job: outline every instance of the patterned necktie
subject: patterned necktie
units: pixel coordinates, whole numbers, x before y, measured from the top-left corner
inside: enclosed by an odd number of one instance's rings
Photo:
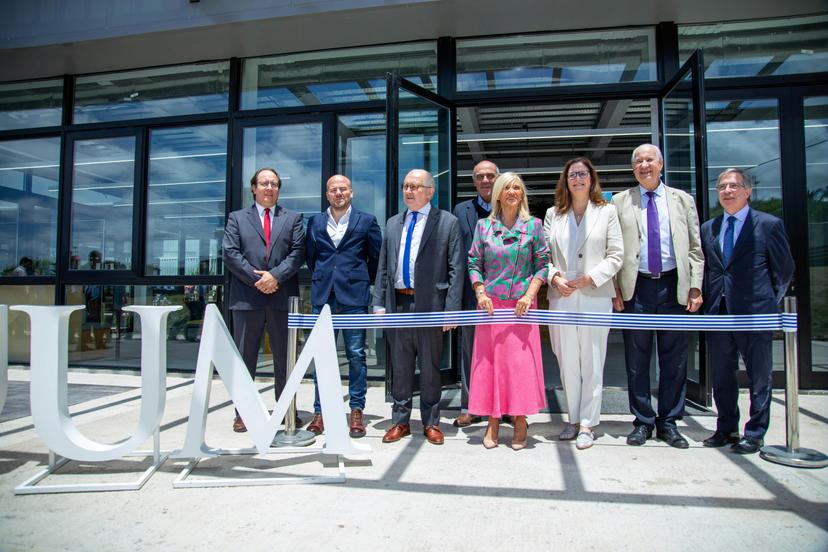
[[[266,251],[269,251],[271,235],[271,226],[270,209],[265,207],[264,212],[263,227],[264,231],[264,235],[266,243]]]
[[[412,214],[412,218],[409,227],[408,227],[403,259],[403,281],[406,288],[411,288],[410,269],[411,246],[413,238],[414,228],[416,224],[418,212],[414,211]]]
[[[648,269],[650,273],[656,275],[662,272],[661,245],[659,218],[655,197],[655,192],[649,191],[645,193],[649,199],[647,210],[647,223],[648,229],[647,233]]]
[[[728,216],[726,221],[727,225],[724,236],[722,249],[724,264],[728,265],[732,256],[734,245],[734,234],[736,217]]]

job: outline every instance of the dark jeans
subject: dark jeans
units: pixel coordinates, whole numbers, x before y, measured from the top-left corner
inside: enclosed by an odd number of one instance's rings
[[[346,356],[349,363],[349,405],[351,409],[364,409],[367,386],[367,369],[365,349],[366,329],[341,329],[334,332],[342,332],[345,345]],[[332,293],[328,301],[332,314],[367,314],[367,306],[355,306],[343,305],[337,302],[335,297]],[[321,413],[321,409],[318,388],[316,384],[316,375],[314,374],[315,391],[314,410],[316,414]],[[322,306],[313,306],[312,312],[317,315],[322,310]]]
[[[649,330],[623,330],[630,410],[635,417],[634,425],[662,429],[676,429],[676,421],[683,416],[686,392],[687,359],[690,335],[685,331]],[[677,275],[673,274],[653,281],[639,275],[632,299],[626,303],[624,312],[640,314],[687,314],[684,306],[676,302]],[[660,374],[658,392],[658,414],[652,409],[649,374],[654,334],[655,336]]]

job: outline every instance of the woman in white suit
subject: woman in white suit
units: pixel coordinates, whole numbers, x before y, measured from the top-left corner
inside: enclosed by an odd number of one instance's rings
[[[566,162],[556,188],[555,205],[547,211],[544,222],[544,235],[550,251],[550,262],[548,274],[549,289],[548,294],[550,310],[610,313],[615,292],[612,278],[621,267],[623,258],[623,241],[616,209],[603,198],[597,173],[588,158],[577,158]],[[577,449],[591,448],[595,437],[591,429],[599,424],[602,395],[603,372],[609,327],[550,326],[551,343],[559,365],[568,408],[569,422],[559,436],[562,441],[576,439]]]

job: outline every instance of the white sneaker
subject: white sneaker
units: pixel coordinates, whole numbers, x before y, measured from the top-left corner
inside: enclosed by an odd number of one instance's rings
[[[583,450],[592,447],[594,442],[595,437],[591,430],[583,431],[577,434],[576,447],[579,450]]]
[[[559,435],[559,440],[566,441],[575,439],[578,434],[578,424],[568,423]]]

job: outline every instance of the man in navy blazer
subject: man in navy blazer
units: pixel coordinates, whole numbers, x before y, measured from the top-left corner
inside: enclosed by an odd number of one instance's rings
[[[287,336],[289,296],[298,296],[299,289],[297,273],[304,260],[304,232],[301,213],[290,212],[277,204],[281,187],[280,177],[274,169],[267,167],[258,170],[250,180],[251,191],[255,202],[251,207],[231,212],[228,218],[222,243],[224,264],[230,272],[229,307],[232,313],[234,339],[251,377],[255,377],[259,350],[265,327],[270,339],[274,370],[275,395],[278,401],[286,382]],[[232,428],[237,432],[247,431],[244,422],[237,413]],[[296,427],[302,426],[297,416]]]
[[[376,275],[382,239],[382,235],[375,216],[352,208],[353,191],[350,179],[341,175],[334,175],[326,183],[326,194],[330,208],[310,218],[306,240],[306,262],[312,273],[311,300],[314,314],[320,312],[325,304],[330,305],[332,314],[366,314],[371,298],[368,290]],[[365,350],[366,329],[342,329],[349,366],[349,404],[351,411],[349,420],[350,436],[356,438],[365,436],[363,416],[367,386],[367,370]],[[318,435],[325,430],[317,387],[315,394],[313,419],[307,429]]]
[[[462,310],[477,310],[477,301],[467,271],[468,255],[478,220],[487,217],[491,211],[491,199],[494,182],[499,174],[498,166],[486,159],[476,164],[473,169],[473,182],[478,195],[472,199],[457,204],[453,212],[458,221],[462,240],[463,282],[464,288],[462,302]],[[469,415],[468,411],[469,387],[472,351],[474,340],[475,326],[464,326],[460,328],[461,342],[460,355],[461,367],[461,413],[452,424],[456,427],[465,427],[481,421],[481,417]]]
[[[783,223],[777,217],[752,209],[749,204],[752,187],[750,176],[742,170],[730,168],[718,176],[717,189],[724,214],[704,223],[701,230],[705,264],[705,295],[708,299],[706,314],[759,314],[776,313],[793,276],[794,265]],[[714,400],[718,411],[717,428],[714,434],[702,443],[708,447],[720,447],[730,443],[734,452],[742,454],[756,453],[763,445],[763,438],[769,425],[772,384],[772,331],[752,331],[748,332],[708,332]],[[741,439],[739,435],[738,380],[738,356],[743,359],[749,381],[750,395],[750,414]]]

